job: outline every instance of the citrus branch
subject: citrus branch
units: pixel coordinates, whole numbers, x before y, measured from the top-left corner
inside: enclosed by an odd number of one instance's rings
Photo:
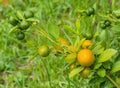
[[[106,78],[107,78],[118,88],[120,88],[119,86],[110,76],[106,75],[105,74]]]
[[[40,35],[42,35],[48,39],[52,42],[56,44],[57,44],[54,40],[49,37],[47,33],[46,33],[41,29],[37,31],[40,33],[42,34]]]

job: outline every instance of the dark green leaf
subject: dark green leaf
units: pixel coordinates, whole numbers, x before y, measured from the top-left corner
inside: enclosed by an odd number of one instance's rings
[[[95,77],[96,78],[92,78],[89,82],[90,85],[93,85],[101,83],[105,81],[105,78]]]

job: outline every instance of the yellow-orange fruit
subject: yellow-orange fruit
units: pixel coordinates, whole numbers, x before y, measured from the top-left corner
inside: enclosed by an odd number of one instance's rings
[[[80,71],[80,76],[84,78],[87,78],[90,73],[91,69],[90,71],[90,68],[85,68],[81,73]]]
[[[83,49],[79,51],[77,57],[78,63],[83,66],[91,66],[94,62],[94,55],[92,51],[88,49]]]
[[[68,47],[69,43],[66,39],[62,38],[59,38],[59,42],[64,45],[67,45]]]
[[[86,48],[92,45],[92,41],[90,40],[85,40],[82,45],[82,48]]]

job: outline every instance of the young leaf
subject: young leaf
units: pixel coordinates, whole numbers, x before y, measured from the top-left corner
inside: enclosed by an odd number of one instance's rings
[[[117,62],[113,64],[111,72],[114,73],[120,70],[120,61],[117,61]]]
[[[97,63],[96,65],[95,63],[94,69],[98,69],[102,64],[103,63]]]
[[[98,59],[99,64],[100,62],[104,62],[108,60],[114,55],[115,55],[115,54],[117,51],[113,49],[108,49],[103,52],[101,54]]]
[[[57,39],[59,38],[59,29],[55,22],[53,21],[49,23],[48,26],[48,31],[51,35]]]
[[[28,18],[27,21],[34,22],[39,22],[39,20],[35,18]]]
[[[64,25],[64,29],[65,29],[74,33],[75,33],[75,31],[72,27],[68,25]]]
[[[116,24],[118,25],[114,25],[111,29],[112,30],[116,33],[119,33],[120,31],[120,24]]]
[[[100,46],[102,45],[98,45],[92,49],[93,53],[97,55],[101,54],[104,50],[104,47]]]
[[[20,19],[24,19],[24,15],[22,11],[17,11],[17,17]]]
[[[70,72],[69,77],[70,78],[74,76],[80,72],[85,68],[83,67],[79,67],[74,69]]]
[[[105,69],[102,68],[98,70],[97,73],[100,77],[104,77],[106,73]]]
[[[70,55],[69,53],[65,59],[67,61],[65,62],[72,63],[76,60],[77,54],[75,53],[71,53]]]
[[[80,27],[80,19],[79,17],[76,21],[76,28],[79,33]]]
[[[114,14],[117,18],[118,17],[120,16],[120,10],[118,9],[119,10],[114,10],[113,12],[113,16]]]
[[[79,42],[78,40],[77,51],[78,51],[80,47],[85,40],[85,38],[81,39]]]
[[[15,26],[13,27],[9,30],[9,34],[16,30],[18,27],[19,26]]]
[[[106,35],[105,37],[106,33],[105,30],[102,30],[99,35],[99,39],[102,40],[106,40]]]

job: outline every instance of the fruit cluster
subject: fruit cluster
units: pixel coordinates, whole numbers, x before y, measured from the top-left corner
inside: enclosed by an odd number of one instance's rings
[[[86,76],[88,76],[90,72],[90,68],[89,67],[93,65],[95,60],[95,57],[91,49],[90,50],[90,46],[92,46],[92,41],[90,40],[84,40],[82,43],[81,47],[79,47],[81,48],[77,50],[77,53],[76,51],[67,55],[66,58],[66,60],[69,64],[70,62],[70,68],[69,68],[71,72],[75,67],[76,69],[76,66],[80,66],[78,65],[85,67],[80,73],[81,75],[81,77],[86,78],[88,77]]]
[[[12,26],[16,27],[17,30],[18,28],[16,35],[17,39],[19,40],[23,40],[25,38],[25,34],[24,31],[28,29],[31,25],[31,21],[29,21],[27,20],[33,17],[34,17],[34,13],[31,11],[26,11],[22,13],[18,13],[15,17],[11,16],[10,15],[9,21]]]
[[[64,51],[64,49],[68,50],[65,52],[67,52],[65,56],[65,58],[66,62],[70,64],[69,69],[70,71],[74,69],[75,68],[77,67],[75,66],[80,66],[78,65],[85,67],[80,73],[82,77],[87,78],[87,76],[88,76],[90,72],[90,68],[89,67],[93,65],[95,60],[95,57],[92,51],[93,50],[88,49],[92,46],[92,41],[90,40],[84,40],[82,43],[82,44],[78,50],[76,49],[79,48],[72,45],[70,45],[70,44],[67,40],[63,38],[59,38],[58,41],[60,45],[55,45],[54,48],[58,53],[59,51],[59,53]],[[45,57],[49,55],[50,51],[49,47],[45,45],[43,45],[39,47],[38,50],[38,54],[43,57]]]

